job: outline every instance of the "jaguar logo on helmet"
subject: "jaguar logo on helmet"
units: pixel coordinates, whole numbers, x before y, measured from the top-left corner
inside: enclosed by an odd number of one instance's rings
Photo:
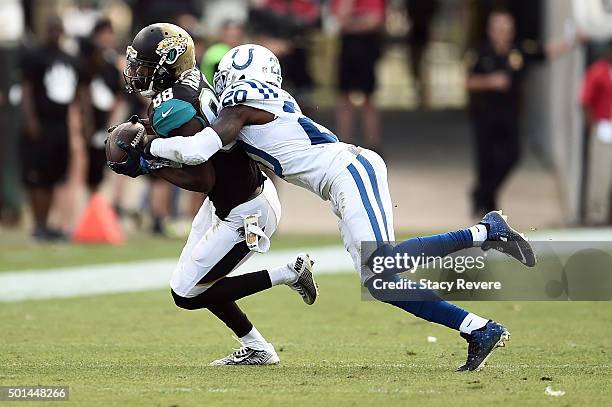
[[[157,54],[163,57],[165,56],[165,63],[169,65],[175,64],[180,56],[186,52],[188,47],[188,39],[185,37],[176,37],[172,37],[166,38],[159,43],[156,50]]]

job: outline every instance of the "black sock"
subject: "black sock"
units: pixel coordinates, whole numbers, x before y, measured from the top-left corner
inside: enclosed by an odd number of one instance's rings
[[[163,219],[162,217],[157,217],[157,216],[153,218],[153,222],[152,229],[153,234],[162,235],[166,234],[165,233],[165,229]]]
[[[272,285],[267,271],[264,270],[233,277],[226,277],[218,281],[201,295],[206,297],[206,303],[211,304],[220,302],[235,301],[250,295],[263,291],[272,287]]]
[[[247,317],[241,310],[235,302],[229,302],[227,303],[221,303],[210,305],[208,308],[215,316],[225,323],[225,324],[239,339],[249,333],[253,327],[253,326]]]
[[[204,308],[208,308],[212,305],[222,303],[232,302],[272,287],[272,285],[267,271],[263,270],[234,277],[226,277],[221,279],[203,293],[191,298],[181,297],[172,291],[172,295],[177,306],[186,309],[192,310]]]

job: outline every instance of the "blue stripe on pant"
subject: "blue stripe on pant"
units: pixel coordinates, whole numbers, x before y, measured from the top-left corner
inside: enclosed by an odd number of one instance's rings
[[[357,159],[365,168],[372,186],[375,198],[382,217],[385,229],[386,237],[386,241],[389,241],[389,231],[387,223],[387,220],[383,204],[382,203],[375,171],[371,163],[361,154],[357,156]]]
[[[382,243],[383,239],[379,225],[373,208],[371,204],[366,190],[365,185],[356,167],[351,163],[347,168],[351,174],[357,186],[363,204],[369,219],[371,225],[377,242]],[[383,216],[384,219],[384,213]]]
[[[373,285],[375,280],[378,279],[389,282],[397,282],[402,278],[394,274],[404,270],[389,270],[392,274],[378,275],[364,283],[374,298],[392,305],[423,319],[458,330],[461,323],[467,315],[467,311],[438,297],[434,291],[424,289],[415,291],[377,290]],[[397,254],[407,254],[411,256],[445,256],[450,253],[469,247],[473,244],[471,234],[468,230],[460,230],[460,231],[427,237],[409,239],[396,245],[380,244],[374,255],[393,257]],[[369,199],[364,181],[355,166],[351,164],[348,168],[357,184],[363,204],[370,220],[377,242],[381,243],[382,235],[372,204]],[[362,155],[358,155],[357,159],[366,171],[376,203],[382,217],[388,242],[389,231],[386,216],[379,189],[375,170],[371,163]]]

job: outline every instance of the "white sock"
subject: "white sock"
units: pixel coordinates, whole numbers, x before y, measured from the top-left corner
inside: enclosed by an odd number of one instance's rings
[[[272,285],[273,286],[283,284],[291,284],[297,281],[298,276],[296,272],[290,269],[288,265],[284,265],[279,267],[268,270],[268,272]]]
[[[476,330],[483,327],[487,324],[489,320],[481,317],[472,313],[469,313],[462,322],[459,329],[461,333],[471,334],[473,330]]]
[[[475,246],[479,246],[486,240],[488,236],[488,232],[486,227],[485,226],[481,224],[476,224],[478,225],[473,226],[468,229],[471,233],[473,241],[473,245]]]
[[[254,325],[250,332],[244,336],[240,338],[240,342],[244,345],[256,349],[261,349],[264,344],[267,345],[267,341],[260,333]]]

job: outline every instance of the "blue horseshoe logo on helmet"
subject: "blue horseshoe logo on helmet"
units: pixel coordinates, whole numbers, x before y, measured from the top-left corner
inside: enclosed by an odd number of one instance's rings
[[[248,53],[248,59],[245,63],[241,65],[237,65],[235,61],[233,59],[232,63],[232,67],[238,70],[243,70],[247,68],[252,62],[253,60],[253,56],[254,48],[249,48]],[[232,59],[235,58],[239,50],[237,49],[232,56]]]

